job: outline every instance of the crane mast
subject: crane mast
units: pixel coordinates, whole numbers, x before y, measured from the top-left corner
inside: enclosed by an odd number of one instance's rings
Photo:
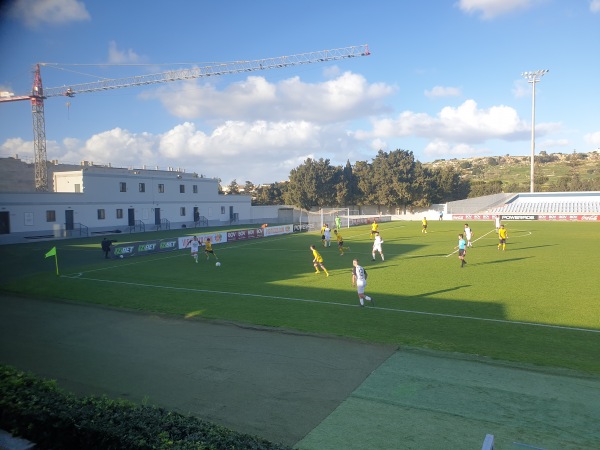
[[[37,191],[48,191],[44,99],[52,97],[63,96],[72,97],[78,94],[103,91],[131,87],[149,85],[207,77],[275,69],[307,64],[325,62],[370,55],[367,44],[336,49],[319,51],[257,60],[239,61],[215,64],[196,68],[176,70],[130,77],[110,79],[87,83],[43,89],[40,67],[43,63],[36,64],[32,92],[30,96],[0,96],[0,103],[13,101],[30,100],[32,105],[35,163],[35,187]]]

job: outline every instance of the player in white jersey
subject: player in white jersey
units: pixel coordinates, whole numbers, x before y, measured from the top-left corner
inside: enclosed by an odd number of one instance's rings
[[[190,246],[191,250],[191,255],[194,259],[197,264],[198,262],[198,252],[200,247],[200,243],[197,237],[195,235],[191,241],[189,241],[188,246]]]
[[[358,264],[358,259],[353,259],[352,280],[352,286],[356,286],[359,298],[360,306],[364,306],[364,300],[370,301],[374,307],[375,303],[371,297],[365,295],[365,290],[367,282],[367,273],[365,269]]]
[[[324,233],[325,241],[325,245],[326,247],[330,247],[331,235],[331,231],[327,223],[325,226]]]
[[[473,233],[468,224],[465,224],[464,229],[464,236],[467,242],[466,246],[468,247],[472,247],[472,242],[471,242],[473,235]]]
[[[372,254],[372,260],[375,261],[376,253],[378,251],[380,255],[383,262],[384,260],[384,255],[382,249],[382,243],[384,242],[381,237],[379,233],[380,232],[375,232],[375,236],[373,245]]]

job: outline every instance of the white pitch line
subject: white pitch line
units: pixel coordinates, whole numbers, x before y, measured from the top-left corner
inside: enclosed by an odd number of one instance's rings
[[[336,302],[327,302],[319,300],[257,294],[233,292],[168,286],[155,285],[139,283],[109,280],[96,279],[81,276],[81,274],[75,274],[78,276],[68,276],[62,275],[61,278],[69,278],[73,279],[93,281],[142,287],[193,292],[235,296],[249,297],[302,302],[355,308],[360,305],[354,305]],[[600,333],[600,330],[536,323],[520,321],[513,321],[502,319],[496,319],[459,315],[448,314],[419,311],[371,306],[366,309],[375,309],[381,311],[387,311],[391,312],[422,315],[447,318],[490,322],[514,325],[520,325],[572,331],[578,331],[592,333]]]
[[[494,229],[492,230],[491,230],[485,234],[481,236],[477,239],[472,242],[476,242],[481,239],[482,239],[489,234],[495,231],[495,229]],[[458,250],[454,250],[453,252],[445,256],[446,257],[452,256],[454,254],[458,252]]]

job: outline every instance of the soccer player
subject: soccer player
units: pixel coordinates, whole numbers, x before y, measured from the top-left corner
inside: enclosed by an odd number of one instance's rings
[[[326,224],[321,227],[321,236],[322,246],[324,247],[326,246],[325,237],[325,230],[327,226],[327,224]]]
[[[467,264],[466,260],[464,258],[466,254],[466,242],[463,236],[463,234],[459,234],[458,237],[458,245],[454,248],[457,249],[458,247],[458,257],[461,261],[461,268],[463,268],[465,264]]]
[[[422,234],[427,234],[427,219],[424,217],[422,221]]]
[[[341,220],[339,216],[340,215],[336,215],[335,220],[335,229],[339,231],[341,227]]]
[[[465,224],[464,229],[464,231],[467,243],[467,247],[472,247],[472,242],[471,242],[473,235],[473,233],[468,224]]]
[[[337,229],[333,231],[336,236],[338,245],[338,249],[340,253],[340,257],[344,255],[344,250],[350,250],[350,248],[348,247],[344,247],[344,243],[343,238],[340,232]]]
[[[218,260],[218,258],[214,252],[212,248],[212,244],[210,240],[210,238],[206,238],[205,245],[205,253],[206,255],[208,261],[209,259],[211,254],[216,258],[214,259]]]
[[[319,268],[320,267],[325,273],[328,278],[329,274],[323,263],[323,259],[322,257],[316,249],[314,244],[309,247],[312,251],[313,255],[313,264],[315,268],[317,274],[320,273]]]
[[[327,223],[325,226],[324,232],[325,242],[325,247],[330,247],[331,239],[331,231]]]
[[[365,290],[367,282],[367,273],[365,269],[358,264],[358,259],[353,259],[352,280],[352,287],[356,286],[360,304],[361,307],[364,307],[364,300],[370,301],[373,307],[375,303],[373,299],[365,294]]]
[[[499,215],[496,215],[495,219],[495,223],[496,233],[498,233],[501,225],[501,220]]]
[[[375,235],[375,234],[378,230],[378,223],[377,223],[375,218],[373,218],[373,222],[371,226],[370,238],[373,239]]]
[[[200,243],[198,240],[197,236],[194,236],[192,240],[188,242],[188,246],[190,246],[191,250],[191,255],[195,261],[195,263],[198,263],[198,250],[199,252]]]
[[[380,232],[375,232],[375,237],[372,250],[372,260],[375,261],[376,252],[379,252],[382,261],[384,261],[384,255],[382,251],[382,243],[384,242],[379,233]]]
[[[507,233],[507,230],[503,224],[499,227],[498,233],[499,239],[498,249],[499,251],[501,247],[504,252],[506,248]]]

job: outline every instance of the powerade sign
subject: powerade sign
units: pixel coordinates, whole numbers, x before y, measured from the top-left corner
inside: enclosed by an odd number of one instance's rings
[[[112,249],[112,258],[120,258],[145,255],[160,252],[177,250],[177,246],[178,242],[177,238],[171,238],[167,239],[157,240],[115,245]]]
[[[537,220],[537,215],[501,215],[501,220],[508,220],[512,221],[525,220]]]

